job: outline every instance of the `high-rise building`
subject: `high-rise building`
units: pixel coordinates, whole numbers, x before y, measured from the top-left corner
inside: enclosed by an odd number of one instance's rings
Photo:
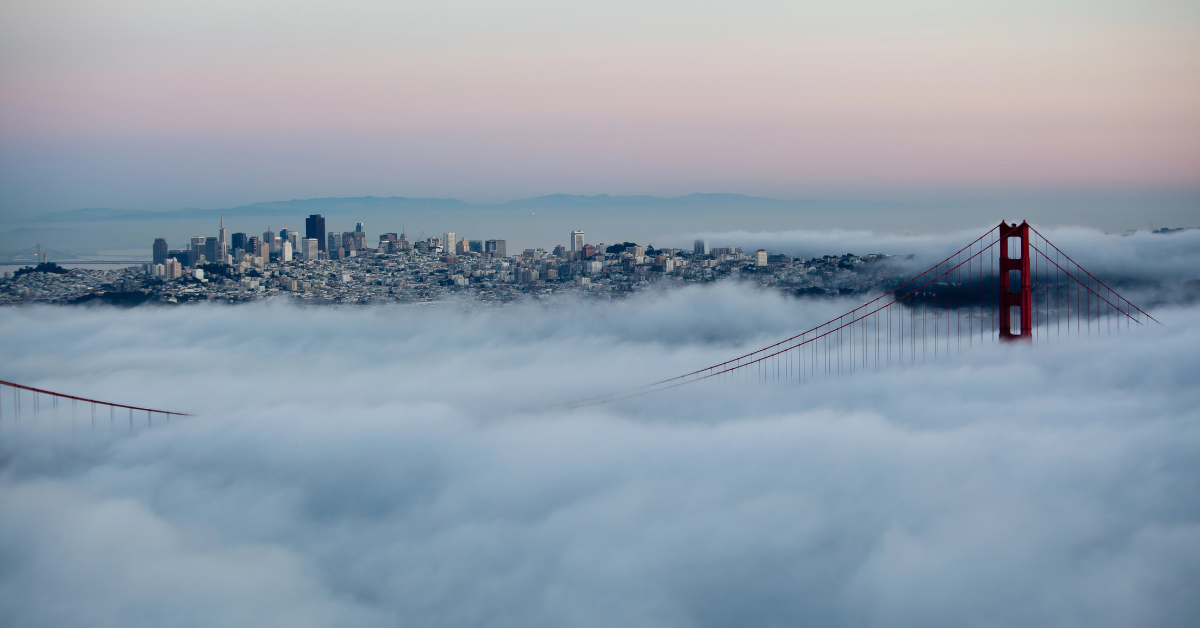
[[[328,232],[326,250],[332,260],[332,253],[342,246],[342,232]]]
[[[280,256],[280,262],[288,262],[292,261],[292,248],[291,241],[283,241]]]
[[[364,223],[360,222],[358,222],[357,224],[356,222],[356,227],[355,232],[358,233],[365,233],[365,228]]]
[[[299,232],[289,231],[287,239],[291,244],[292,246],[293,253],[298,254],[301,252],[301,239]]]
[[[261,264],[265,265],[270,262],[271,248],[271,243],[264,241],[259,244],[258,256],[261,258]]]
[[[484,253],[484,242],[481,240],[470,240],[468,243],[468,252]]]
[[[446,254],[453,254],[456,240],[456,234],[453,232],[445,232],[442,241],[443,252]]]
[[[180,278],[183,272],[182,265],[177,259],[169,258],[163,262],[164,271],[163,276],[165,280],[172,280]]]
[[[581,230],[576,230],[571,232],[570,241],[570,250],[573,252],[581,252],[585,243],[584,240],[584,232]]]
[[[206,262],[211,264],[216,263],[223,263],[224,259],[219,257],[218,237],[205,237],[204,253]]]
[[[694,255],[707,255],[709,252],[708,245],[706,241],[702,239],[697,239],[694,243]]]
[[[319,241],[315,238],[307,238],[302,241],[303,250],[302,248],[303,259],[307,260],[317,260],[319,255],[320,250]]]
[[[204,252],[205,244],[206,240],[204,236],[192,236],[190,244],[190,248],[189,265],[192,266],[199,264]]]
[[[245,251],[249,250],[249,242],[246,233],[242,232],[231,234],[230,246],[231,250],[241,249]]]
[[[580,255],[584,260],[589,259],[595,255],[596,251],[594,245],[583,245]]]
[[[165,239],[166,238],[155,238],[153,246],[153,264],[158,265],[164,263],[167,258],[169,248]]]
[[[217,242],[214,258],[217,258],[218,263],[225,263],[229,250],[228,242],[226,236],[226,230],[224,224],[223,215],[221,215],[219,232]]]
[[[458,241],[454,253],[459,254],[464,254],[468,252],[468,240],[464,237]]]
[[[768,262],[768,257],[767,253],[764,249],[760,249],[756,251],[755,260],[755,266],[762,267],[767,266]]]
[[[327,245],[325,229],[325,220],[323,216],[319,214],[314,214],[307,217],[305,225],[306,229],[305,236],[306,239],[316,239],[319,244],[319,250],[323,251],[327,250]]]
[[[247,240],[246,247],[245,247],[248,253],[256,255],[259,249],[259,245],[261,241],[258,236],[252,236]]]
[[[492,257],[501,258],[506,256],[506,240],[493,239],[485,241],[485,253],[490,253]]]

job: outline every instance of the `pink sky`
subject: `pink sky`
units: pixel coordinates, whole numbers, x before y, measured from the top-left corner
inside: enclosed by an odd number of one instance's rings
[[[739,7],[665,2],[572,5],[525,2],[498,8],[486,3],[259,3],[252,11],[233,3],[58,2],[7,6],[0,28],[0,132],[7,141],[0,158],[10,171],[8,204],[141,207],[219,204],[311,195],[378,194],[495,200],[553,192],[681,194],[696,191],[729,191],[789,198],[955,192],[987,194],[1022,189],[1197,189],[1200,185],[1200,24],[1192,7],[1173,3],[979,4],[969,9],[934,2],[809,5],[750,3]]]

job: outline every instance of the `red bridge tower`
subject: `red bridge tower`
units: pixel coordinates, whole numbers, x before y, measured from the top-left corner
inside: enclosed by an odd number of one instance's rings
[[[1023,221],[1020,225],[1009,225],[1002,221],[999,226],[1000,237],[999,330],[999,338],[1003,341],[1032,341],[1032,308],[1029,245],[1029,224]],[[1013,333],[1012,316],[1013,307],[1019,308],[1019,334]],[[1018,285],[1013,286],[1013,271],[1019,273]],[[1014,247],[1014,240],[1019,241],[1019,247]],[[1012,257],[1010,252],[1019,256]]]

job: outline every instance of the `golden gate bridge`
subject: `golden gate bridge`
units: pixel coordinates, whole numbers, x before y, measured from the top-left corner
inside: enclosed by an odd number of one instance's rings
[[[1093,337],[1122,333],[1157,320],[1106,285],[1026,222],[1016,225],[1003,222],[920,274],[836,318],[759,349],[701,369],[631,389],[572,402],[566,407],[581,407],[631,398],[709,380],[762,381],[803,383],[941,358],[990,342],[1043,343],[1066,337]],[[0,380],[0,422],[5,420],[4,386],[10,388],[8,408],[16,421],[31,411],[38,416],[43,398],[49,398],[56,413],[61,402],[71,401],[73,418],[81,402],[88,410],[94,428],[98,410],[108,409],[110,426],[115,424],[117,410],[127,410],[130,430],[143,411],[149,426],[155,414],[167,419],[184,413],[133,406],[68,395]]]

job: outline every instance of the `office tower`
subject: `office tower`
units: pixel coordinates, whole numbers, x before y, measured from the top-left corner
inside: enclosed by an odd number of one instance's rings
[[[354,248],[357,250],[364,250],[367,248],[365,232],[359,231],[355,231],[352,235],[354,242]],[[359,223],[360,227],[361,223]]]
[[[468,252],[468,245],[467,240],[464,236],[457,244],[455,248],[455,254],[464,254]]]
[[[230,248],[234,250],[238,249],[249,250],[249,244],[247,236],[244,232],[239,232],[231,235]]]
[[[358,233],[365,233],[365,229],[364,224],[365,223],[359,222],[357,224],[356,222],[356,227],[355,232]]]
[[[165,239],[166,238],[155,238],[153,246],[153,264],[158,265],[164,263],[167,258],[169,248]]]
[[[182,265],[176,258],[168,258],[163,262],[164,272],[163,277],[167,280],[172,280],[177,279],[182,276]]]
[[[485,252],[491,253],[492,257],[502,258],[506,256],[506,241],[504,240],[494,239],[485,241]]]
[[[270,262],[271,246],[269,242],[265,241],[259,243],[258,255],[261,259],[261,264],[264,265]]]
[[[225,260],[219,257],[218,237],[205,237],[204,253],[206,262],[211,264],[214,263],[221,263]]]
[[[484,242],[481,240],[470,240],[468,243],[468,252],[484,253]]]
[[[190,243],[190,248],[189,265],[194,266],[198,264],[203,256],[206,240],[204,236],[192,236]]]
[[[343,234],[342,239],[342,243],[341,245],[347,252],[356,250],[356,240],[354,232],[348,232]]]
[[[219,257],[219,263],[225,263],[229,250],[228,242],[226,236],[226,231],[223,218],[221,214],[219,232],[217,240],[216,253],[215,257]]]
[[[571,232],[570,241],[570,250],[573,252],[582,252],[584,244],[584,232],[581,230],[576,230]]]
[[[442,241],[443,251],[447,254],[453,254],[456,240],[456,234],[453,232],[445,232]]]
[[[563,245],[556,245],[553,251],[553,255],[560,257],[564,257],[567,251]]]
[[[292,246],[290,241],[284,241],[281,246],[280,260],[283,262],[288,262],[292,261]]]
[[[327,239],[326,252],[332,260],[332,253],[342,246],[342,232],[328,232]]]
[[[258,236],[253,236],[248,238],[245,248],[248,253],[252,254],[257,254],[261,240]]]
[[[307,238],[302,241],[303,248],[302,250],[303,258],[306,260],[317,260],[319,255],[320,250],[319,241],[315,238]]]
[[[323,251],[327,250],[327,246],[325,228],[325,220],[323,216],[319,214],[313,214],[306,219],[305,228],[305,238],[310,239],[316,239],[319,244],[319,250]]]
[[[694,255],[707,255],[709,252],[707,241],[700,239],[694,241]]]
[[[596,255],[596,251],[594,245],[583,245],[581,253],[581,257],[586,260]]]
[[[301,239],[299,232],[289,231],[288,235],[287,240],[291,243],[293,252],[297,254],[301,252]]]
[[[768,256],[766,251],[762,249],[756,250],[755,261],[755,266],[762,267],[767,266],[768,261],[767,260]]]

